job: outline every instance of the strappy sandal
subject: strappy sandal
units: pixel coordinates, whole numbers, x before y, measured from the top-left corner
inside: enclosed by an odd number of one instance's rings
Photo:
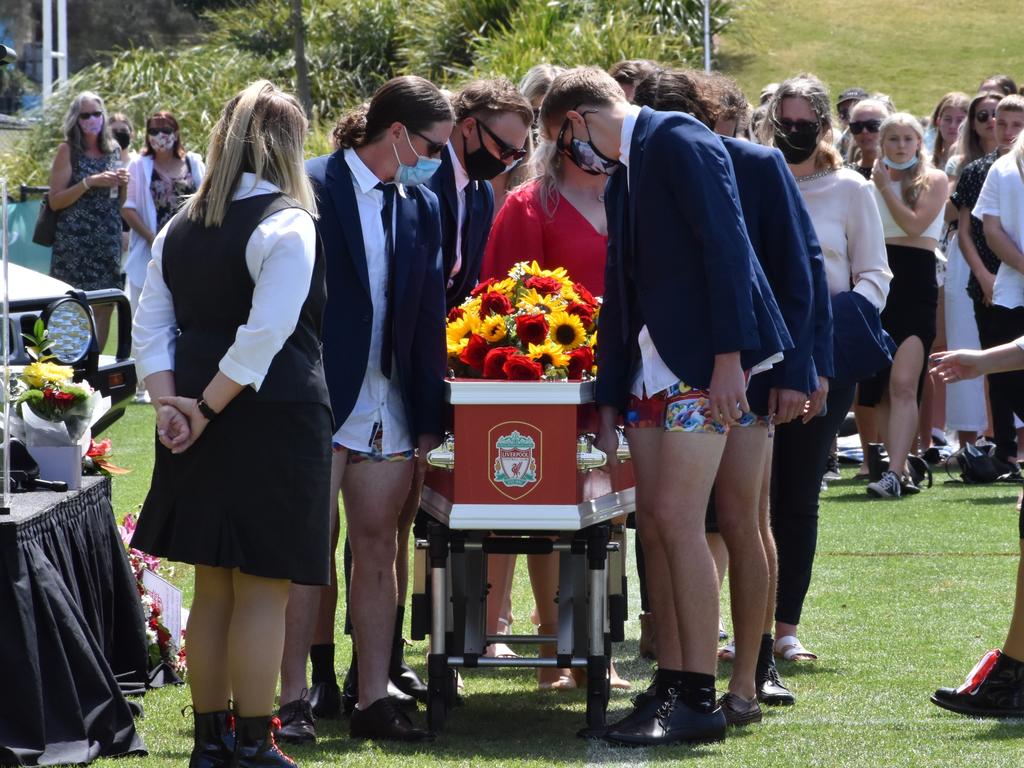
[[[717,653],[719,661],[728,662],[733,662],[735,659],[735,643],[729,643],[719,648]]]
[[[780,658],[792,662],[806,662],[815,661],[818,659],[817,655],[811,652],[804,647],[796,636],[790,635],[776,639],[774,646],[774,654],[776,658]]]

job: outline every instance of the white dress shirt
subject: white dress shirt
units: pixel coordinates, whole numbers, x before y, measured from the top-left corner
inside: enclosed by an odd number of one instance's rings
[[[450,140],[447,147],[453,166],[458,205],[457,210],[455,261],[450,273],[446,278],[448,288],[452,286],[454,277],[458,275],[461,270],[462,262],[462,236],[466,215],[466,190],[470,182],[468,175],[459,160]]]
[[[995,162],[985,180],[977,202],[972,212],[974,217],[983,221],[985,215],[996,216],[1001,226],[1018,250],[1024,251],[1024,183],[1018,170],[1016,153],[1011,151]],[[993,293],[993,304],[1013,309],[1024,306],[1024,275],[1009,264],[1001,261],[995,277]]]
[[[258,224],[246,244],[245,257],[248,271],[255,285],[250,313],[245,324],[239,327],[234,342],[219,363],[219,370],[238,384],[259,390],[273,359],[294,331],[303,305],[308,297],[315,259],[316,233],[312,216],[302,208],[290,208],[272,214]],[[133,327],[133,354],[140,380],[156,372],[174,370],[174,354],[178,328],[171,293],[163,278],[162,253],[168,227],[164,227],[155,239]],[[236,200],[279,192],[278,186],[244,172],[231,199]]]
[[[354,407],[333,438],[334,443],[356,451],[369,452],[378,430],[383,430],[382,450],[386,455],[413,449],[400,388],[397,367],[393,362],[391,378],[383,377],[380,367],[386,317],[388,277],[389,270],[381,212],[384,204],[384,193],[375,187],[381,182],[352,149],[346,149],[343,156],[352,174],[366,260],[372,307],[372,321],[369,351],[364,378]],[[392,212],[392,230],[396,238],[395,224],[397,204]],[[404,189],[397,184],[399,194],[404,196]]]

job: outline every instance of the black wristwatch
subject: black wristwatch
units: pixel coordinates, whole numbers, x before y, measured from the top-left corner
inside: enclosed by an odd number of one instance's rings
[[[197,407],[200,412],[207,420],[212,422],[218,416],[218,412],[213,409],[204,399],[199,399],[197,403]]]

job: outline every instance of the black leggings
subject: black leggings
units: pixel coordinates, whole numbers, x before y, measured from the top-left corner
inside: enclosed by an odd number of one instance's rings
[[[770,500],[770,521],[778,552],[778,589],[775,616],[777,622],[799,625],[803,605],[810,583],[817,538],[819,499],[822,478],[832,443],[853,402],[855,387],[851,385],[831,388],[827,400],[827,413],[804,424],[798,420],[777,427],[774,440]]]
[[[1013,416],[1015,412],[1024,421],[1024,415],[1020,409],[1020,401],[1024,394],[1024,370],[987,375],[993,423],[991,427],[996,446],[996,456],[1004,461],[1010,456],[1019,456]],[[982,348],[987,349],[1013,341],[1024,333],[1024,308],[1011,309],[997,305],[987,306],[975,301],[975,314]]]

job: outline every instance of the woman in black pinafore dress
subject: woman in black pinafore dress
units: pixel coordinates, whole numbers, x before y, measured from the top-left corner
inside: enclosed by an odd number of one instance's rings
[[[321,326],[326,295],[323,256],[316,247],[313,197],[301,162],[306,120],[297,100],[260,80],[228,103],[211,137],[209,170],[198,192],[156,237],[133,333],[138,369],[157,409],[156,459],[152,482],[132,544],[145,552],[195,565],[195,596],[188,623],[189,679],[195,716],[195,743],[189,766],[282,766],[295,765],[274,745],[270,716],[282,652],[288,590],[292,582],[317,585],[329,583],[328,520],[331,416],[320,351]],[[227,705],[235,702],[235,739],[228,738]]]

